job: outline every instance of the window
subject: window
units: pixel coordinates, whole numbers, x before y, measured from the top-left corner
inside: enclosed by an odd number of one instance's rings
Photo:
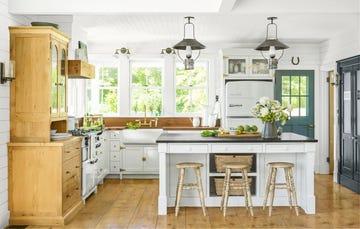
[[[101,65],[96,65],[96,79],[92,80],[87,80],[87,99],[88,103],[86,113],[101,113],[105,116],[111,116],[119,114],[118,99],[119,90],[118,79],[118,68],[113,64],[103,64]]]
[[[307,116],[308,114],[309,95],[308,88],[308,84],[309,84],[307,76],[282,76],[282,101],[283,105],[291,104],[292,107],[291,116]]]
[[[176,68],[176,105],[176,114],[181,114],[202,113],[203,109],[202,105],[208,104],[207,87],[208,63],[204,61],[197,61],[194,70],[184,70],[183,63],[177,63]]]
[[[163,100],[162,102],[163,87],[162,89],[163,81],[163,61],[134,60],[135,61],[131,61],[131,102],[131,110],[130,112],[132,115],[143,114],[145,113],[150,116],[162,116],[162,108]]]

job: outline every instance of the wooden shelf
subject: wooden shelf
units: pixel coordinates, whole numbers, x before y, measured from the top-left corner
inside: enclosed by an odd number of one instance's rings
[[[95,66],[83,61],[79,60],[68,60],[68,78],[71,79],[94,79],[95,77]]]

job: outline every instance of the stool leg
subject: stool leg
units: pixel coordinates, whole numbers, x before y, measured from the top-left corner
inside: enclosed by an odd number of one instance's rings
[[[263,205],[263,210],[264,210],[266,206],[269,193],[270,189],[270,185],[272,177],[272,173],[273,171],[271,167],[269,170],[269,172],[266,185],[265,195]]]
[[[221,212],[223,210],[224,206],[225,193],[226,187],[226,172],[225,170],[225,175],[223,184],[222,193],[220,208]]]
[[[243,169],[242,174],[243,172],[244,183],[246,191],[245,197],[246,203],[247,201],[246,205],[249,205],[250,213],[251,216],[253,216],[253,212],[252,199],[249,185],[248,178],[247,169]]]
[[[182,191],[183,186],[183,182],[184,178],[185,170],[186,169],[182,168],[181,167],[179,176],[178,181],[176,194],[175,209],[175,216],[178,216],[179,209],[179,205]]]
[[[289,168],[284,168],[286,183],[286,187],[288,195],[288,198],[290,209],[292,209],[292,195],[291,190],[290,175]]]
[[[206,210],[205,206],[204,195],[202,185],[200,170],[200,168],[196,168],[193,170],[195,170],[197,181],[197,186],[198,186],[197,188],[199,193],[201,205],[202,207],[203,215],[206,216]]]
[[[272,168],[273,172],[272,170],[272,175],[270,189],[271,194],[269,195],[271,195],[270,200],[269,212],[269,216],[271,216],[272,208],[274,199],[275,191],[276,178],[277,172],[277,168]]]
[[[224,195],[223,212],[223,216],[226,216],[226,210],[228,202],[229,190],[230,183],[231,169],[227,168],[226,169],[225,176],[224,181],[225,179],[225,190],[223,194]]]
[[[297,216],[299,215],[298,208],[297,198],[295,186],[293,172],[293,168],[291,168],[289,169],[290,177],[291,190],[293,197],[295,210]]]

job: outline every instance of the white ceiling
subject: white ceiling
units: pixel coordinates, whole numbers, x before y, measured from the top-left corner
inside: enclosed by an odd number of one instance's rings
[[[99,50],[111,50],[125,46],[131,49],[142,47],[170,47],[182,39],[183,33],[184,16],[195,16],[195,22],[196,38],[209,48],[230,47],[245,47],[249,44],[259,43],[266,37],[267,16],[277,16],[278,34],[279,39],[285,43],[318,43],[326,40],[337,34],[353,30],[358,37],[359,23],[359,0],[277,0],[186,0],[125,0],[121,1],[107,0],[107,3],[118,3],[112,7],[99,5],[100,1],[87,1],[87,7],[80,8],[74,3],[67,5],[65,0],[60,4],[56,4],[56,8],[49,3],[46,9],[46,0],[32,0],[42,3],[42,7],[36,9],[29,6],[25,8],[20,3],[29,1],[21,0],[9,0],[9,10],[14,13],[21,14],[43,14],[74,15],[73,19],[76,24],[83,28],[87,33],[87,42],[90,49]],[[85,0],[79,0],[78,4]],[[118,2],[127,3],[122,5]]]

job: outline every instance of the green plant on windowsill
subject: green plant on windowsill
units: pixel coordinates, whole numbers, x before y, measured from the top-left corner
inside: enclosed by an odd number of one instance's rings
[[[141,124],[139,123],[135,123],[135,124],[131,122],[127,122],[129,123],[126,123],[126,126],[130,129],[135,130],[139,128],[140,128]]]

